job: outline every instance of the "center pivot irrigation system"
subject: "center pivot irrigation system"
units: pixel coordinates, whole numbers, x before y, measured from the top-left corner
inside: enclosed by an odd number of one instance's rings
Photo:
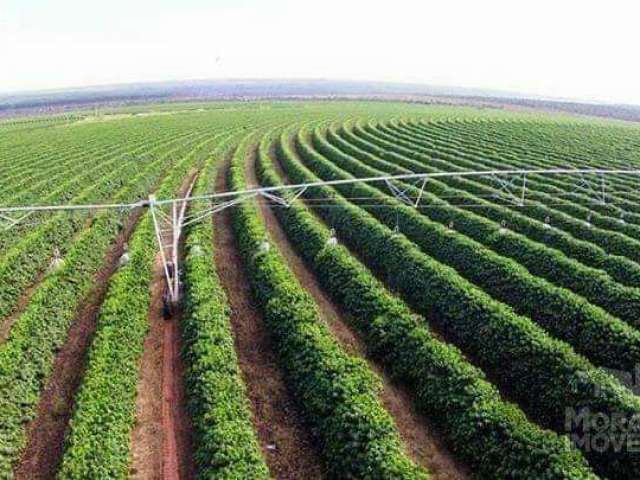
[[[191,196],[193,182],[183,198],[157,199],[153,194],[146,199],[133,203],[78,205],[20,206],[0,207],[0,228],[5,231],[17,226],[37,212],[58,212],[89,211],[112,209],[127,211],[139,208],[148,208],[152,216],[157,241],[159,246],[167,289],[173,303],[180,301],[179,244],[184,228],[207,217],[252,198],[261,197],[269,201],[275,206],[288,207],[311,187],[359,183],[384,183],[396,199],[415,208],[422,206],[421,201],[429,180],[444,177],[487,177],[497,182],[498,190],[497,196],[517,206],[525,206],[527,198],[527,177],[531,175],[553,176],[565,175],[577,182],[575,190],[567,194],[573,194],[580,188],[583,194],[588,194],[595,204],[607,204],[608,189],[606,177],[616,175],[629,176],[640,175],[640,169],[567,169],[493,170],[403,174],[294,184]],[[209,201],[209,205],[200,211],[187,213],[188,203],[194,201]],[[418,193],[414,198],[406,194],[410,188],[419,188]],[[393,182],[412,182],[411,186],[403,189]],[[290,192],[289,200],[281,196],[282,192]],[[320,203],[314,204],[316,208],[324,205]]]

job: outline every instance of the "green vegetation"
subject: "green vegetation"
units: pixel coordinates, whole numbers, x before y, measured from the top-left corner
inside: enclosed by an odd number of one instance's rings
[[[88,354],[87,366],[82,386],[78,393],[65,453],[60,472],[60,478],[126,478],[129,458],[129,434],[135,420],[135,399],[138,374],[137,367],[141,354],[145,335],[148,330],[148,313],[150,298],[150,285],[156,248],[154,230],[150,215],[146,213],[130,241],[130,262],[122,267],[111,279],[108,291],[99,315],[96,333]],[[157,192],[158,196],[171,196],[177,194],[189,173],[203,161],[191,152],[175,164]]]
[[[240,255],[251,288],[245,299],[256,306],[256,320],[266,330],[277,373],[304,431],[326,479],[426,479],[440,474],[437,455],[449,456],[479,479],[634,479],[640,477],[640,455],[631,447],[640,419],[640,400],[630,385],[603,369],[611,368],[630,377],[640,363],[640,197],[634,176],[615,175],[603,178],[528,175],[526,203],[518,205],[517,180],[510,188],[490,177],[441,177],[422,183],[411,180],[318,186],[279,194],[286,206],[272,197],[255,196],[226,212],[232,224],[229,249]],[[640,168],[640,129],[637,125],[528,113],[394,103],[392,102],[228,102],[151,105],[0,122],[0,206],[136,202],[154,193],[160,198],[175,197],[191,178],[196,178],[193,195],[210,194],[223,178],[229,190],[244,190],[254,177],[264,186],[398,174],[537,168]],[[56,360],[70,343],[84,307],[96,307],[95,330],[86,349],[68,363],[80,379],[67,409],[72,417],[59,423],[67,434],[52,469],[59,479],[129,478],[135,449],[136,403],[149,320],[158,248],[152,218],[147,210],[108,209],[33,214],[11,228],[7,217],[0,220],[0,479],[13,479],[33,438],[43,433],[31,428],[49,388],[63,377]],[[186,227],[180,273],[184,291],[179,326],[191,451],[196,476],[201,479],[278,478],[280,462],[296,462],[264,431],[262,404],[253,396],[255,381],[239,358],[232,288],[217,262],[211,215]],[[401,389],[445,445],[419,458],[405,432],[400,407],[388,404],[384,388],[391,381]],[[356,350],[326,320],[309,289],[319,290],[364,351]],[[289,242],[309,270],[303,275],[288,265],[280,242]],[[199,198],[190,202],[189,211],[195,217],[222,202]],[[116,266],[114,244],[127,240],[129,261]],[[278,221],[264,217],[258,202],[266,203]]]
[[[188,365],[187,384],[189,399],[189,409],[193,417],[195,434],[194,457],[198,465],[198,478],[212,478],[227,479],[244,478],[261,479],[268,478],[268,470],[262,457],[251,421],[251,413],[240,373],[229,320],[230,310],[224,291],[219,281],[213,259],[213,229],[209,221],[194,224],[189,228],[186,241],[185,280],[187,287],[185,302],[184,330],[185,356]],[[221,144],[208,160],[194,189],[194,196],[211,191],[218,162],[227,152],[230,142]],[[192,209],[208,206],[205,200],[190,205]]]
[[[427,474],[413,464],[402,452],[399,437],[392,420],[377,399],[377,395],[382,386],[364,362],[345,353],[332,336],[328,328],[320,320],[311,296],[303,290],[277,251],[265,247],[268,243],[264,226],[259,219],[255,206],[245,203],[234,210],[234,225],[240,249],[245,258],[255,297],[264,312],[264,317],[275,341],[279,355],[292,389],[301,402],[310,422],[321,438],[326,467],[331,478],[414,479],[427,479]],[[234,155],[229,173],[229,181],[236,191],[247,188],[244,171],[250,137],[245,138]]]
[[[387,365],[397,379],[411,385],[418,403],[425,413],[432,413],[446,433],[451,446],[472,465],[478,477],[490,479],[506,476],[513,478],[565,478],[566,472],[572,472],[572,478],[590,478],[585,462],[577,452],[568,449],[566,443],[552,433],[540,429],[530,423],[519,409],[501,399],[497,389],[487,382],[483,373],[466,361],[458,349],[436,339],[425,325],[425,320],[412,314],[408,307],[390,294],[343,246],[334,246],[329,243],[330,232],[312,217],[311,213],[295,203],[291,208],[275,210],[283,226],[305,259],[313,268],[328,291],[353,317],[356,327],[364,333],[372,351]],[[268,154],[267,143],[261,145],[259,173],[265,185],[278,185],[279,181]]]

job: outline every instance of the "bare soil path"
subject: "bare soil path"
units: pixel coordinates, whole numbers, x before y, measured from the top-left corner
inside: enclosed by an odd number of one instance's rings
[[[434,480],[466,480],[471,478],[471,473],[468,467],[458,460],[443,442],[442,437],[430,421],[418,411],[411,394],[407,389],[390,379],[380,364],[366,356],[367,349],[364,340],[355,329],[351,328],[348,316],[340,307],[333,302],[320,285],[312,271],[298,254],[286,235],[272,209],[264,202],[260,202],[260,210],[272,240],[286,259],[289,266],[305,289],[310,293],[318,307],[320,315],[346,350],[365,359],[373,371],[382,379],[383,389],[380,395],[380,400],[394,420],[399,431],[405,450],[412,460],[427,469]],[[254,186],[258,185],[254,165],[248,165],[246,174],[249,181]],[[284,172],[275,160],[274,165],[281,178]],[[275,159],[274,150],[271,157]]]
[[[130,479],[158,480],[162,479],[163,457],[162,388],[164,327],[162,315],[162,294],[164,286],[164,280],[161,260],[158,254],[154,266],[154,276],[150,287],[152,294],[149,312],[149,331],[144,341],[143,352],[140,364],[136,400],[136,422],[132,433],[131,442],[132,462],[130,470]]]
[[[286,386],[283,375],[277,363],[277,358],[259,310],[253,303],[248,279],[243,267],[243,261],[236,247],[233,231],[231,209],[226,209],[214,216],[215,238],[215,259],[220,279],[228,297],[232,310],[231,320],[240,367],[252,408],[254,426],[271,474],[276,479],[298,479],[309,480],[323,478],[319,455],[310,433],[305,427],[299,410]],[[227,190],[226,174],[229,163],[228,157],[224,165],[220,165],[216,182],[216,191],[222,192]]]
[[[190,479],[195,477],[195,465],[191,454],[192,428],[190,418],[186,406],[184,378],[184,368],[180,354],[181,348],[180,321],[182,312],[178,313],[164,324],[163,380],[163,426],[165,434],[164,449],[164,480]]]
[[[184,370],[180,355],[181,347],[180,322],[182,313],[178,308],[168,320],[163,317],[163,297],[166,287],[163,267],[160,253],[155,258],[153,279],[150,286],[151,296],[149,311],[149,332],[145,340],[143,353],[140,366],[136,402],[136,423],[131,438],[132,463],[130,470],[130,478],[149,480],[155,479],[174,480],[195,478],[195,466],[191,453],[191,421],[187,411],[183,374]],[[194,181],[196,173],[192,172],[185,180],[180,190],[180,196],[185,196]]]
[[[109,279],[117,268],[118,262],[124,251],[124,246],[134,229],[142,213],[136,210],[130,217],[105,258],[104,266],[95,276],[95,288],[78,310],[76,318],[69,331],[67,339],[61,350],[57,354],[49,380],[40,398],[36,416],[27,427],[27,445],[14,473],[16,479],[32,480],[37,479],[49,479],[54,477],[62,458],[64,445],[64,437],[73,409],[75,395],[83,376],[86,363],[86,353],[95,331],[97,316],[107,290]]]

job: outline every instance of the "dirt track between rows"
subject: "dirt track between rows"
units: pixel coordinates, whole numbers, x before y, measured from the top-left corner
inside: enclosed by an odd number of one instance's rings
[[[184,381],[184,369],[180,355],[181,347],[180,325],[181,311],[176,309],[168,320],[163,317],[163,303],[162,299],[166,285],[161,257],[159,253],[155,258],[153,279],[150,286],[151,296],[149,311],[149,333],[145,339],[136,397],[136,423],[131,438],[132,463],[130,470],[130,478],[143,480],[156,479],[171,480],[190,479],[195,477],[195,464],[193,460],[191,447],[192,435],[191,419],[187,411]],[[181,197],[186,195],[196,176],[196,172],[190,172],[179,191]]]
[[[154,264],[154,274],[150,289],[152,293],[149,311],[149,331],[145,339],[143,347],[143,353],[140,363],[136,399],[136,422],[131,437],[131,446],[132,462],[130,470],[130,479],[158,480],[162,479],[163,453],[162,392],[162,375],[163,359],[164,323],[162,316],[162,293],[164,286],[164,281],[161,261],[158,254]]]
[[[233,230],[231,209],[227,209],[214,216],[215,240],[215,259],[219,277],[228,297],[232,310],[231,320],[240,367],[252,408],[254,427],[271,474],[275,479],[299,479],[310,480],[323,478],[319,455],[311,435],[304,425],[299,409],[286,386],[282,372],[278,366],[277,357],[260,313],[252,300],[249,281],[242,265],[243,260],[237,248]],[[227,191],[226,174],[229,158],[224,165],[220,165],[216,185],[216,192]]]

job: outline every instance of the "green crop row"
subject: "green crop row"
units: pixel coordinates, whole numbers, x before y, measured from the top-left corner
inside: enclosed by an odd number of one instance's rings
[[[71,121],[79,120],[83,117],[79,114],[69,114],[64,116],[45,116],[21,118],[6,120],[0,122],[0,127],[8,130],[19,127],[27,129],[27,128],[31,129],[35,128],[46,127],[59,123],[65,123]]]
[[[592,224],[600,228],[618,231],[636,239],[640,238],[640,228],[636,225],[628,225],[638,222],[638,216],[631,212],[636,208],[629,205],[625,222],[620,222],[620,216],[625,212],[613,204],[600,204],[601,188],[600,179],[596,176],[590,176],[591,181],[597,181],[596,192],[578,184],[575,177],[557,176],[530,174],[527,178],[527,198],[531,201],[538,201],[548,205],[553,205],[554,209],[568,214],[579,219],[589,217]],[[397,137],[408,142],[422,146],[435,140],[437,149],[459,155],[459,159],[456,164],[468,169],[472,164],[475,169],[482,167],[489,169],[515,168],[513,169],[550,168],[549,164],[537,162],[527,155],[524,159],[499,157],[490,151],[475,146],[465,145],[452,148],[447,141],[431,138],[427,140],[424,136],[399,127],[395,127],[390,123],[379,123],[371,130]],[[605,191],[607,201],[616,203],[621,200],[611,187],[617,184],[615,177],[610,177],[606,181],[611,185]],[[558,164],[551,167],[558,168]]]
[[[111,136],[73,136],[73,143],[67,137],[48,139],[46,147],[32,139],[32,142],[11,155],[7,155],[7,159],[0,160],[0,165],[7,164],[0,179],[1,197],[5,202],[5,196],[28,193],[39,185],[45,185],[46,180],[66,171],[67,177],[74,167],[76,171],[80,165],[88,159],[104,158],[120,151],[131,148],[133,144],[146,142],[150,140],[141,133],[133,138],[124,138],[122,143],[116,143]],[[7,191],[2,187],[20,187]],[[25,158],[20,158],[18,152],[22,153]],[[28,187],[26,191],[21,188],[24,186]],[[48,190],[42,188],[42,193]]]
[[[112,139],[99,139],[94,136],[90,138],[82,138],[80,142],[67,142],[57,138],[50,141],[43,145],[41,139],[37,140],[31,139],[30,142],[8,151],[3,151],[0,155],[0,164],[3,168],[0,177],[0,185],[4,187],[17,181],[24,175],[35,175],[39,177],[49,169],[57,169],[57,164],[51,161],[52,157],[69,160],[82,156],[83,152],[96,153],[114,147]],[[87,149],[83,150],[80,146],[86,144]]]
[[[398,134],[409,141],[417,140],[421,142],[426,142],[429,146],[441,148],[445,151],[462,153],[463,157],[478,161],[480,165],[485,165],[491,168],[503,168],[507,167],[522,168],[558,168],[558,164],[556,160],[551,161],[547,158],[543,160],[538,156],[529,152],[520,152],[516,155],[505,149],[496,150],[496,145],[487,145],[480,141],[471,143],[460,141],[455,137],[450,135],[442,135],[441,129],[422,129],[406,122],[385,122],[376,124],[377,129],[392,135]],[[534,196],[536,190],[551,194],[571,194],[570,198],[577,200],[587,200],[582,196],[586,194],[593,198],[593,193],[585,186],[572,182],[569,176],[549,176],[541,177],[534,174],[530,177],[534,181],[531,192]],[[619,180],[611,176],[612,185],[617,185]],[[606,205],[603,212],[612,213]],[[593,208],[601,208],[597,204]],[[566,162],[560,165],[566,166]]]
[[[37,196],[50,190],[62,180],[68,177],[71,169],[78,169],[86,158],[96,159],[105,158],[123,150],[125,146],[112,144],[95,147],[88,146],[84,152],[79,151],[66,155],[62,152],[50,152],[39,162],[33,160],[25,162],[27,171],[22,171],[13,165],[9,171],[12,175],[0,184],[0,199],[6,204],[30,203],[31,199],[40,200]],[[131,148],[127,144],[125,148]],[[55,158],[55,162],[51,161]]]
[[[529,141],[536,131],[540,131],[540,126],[536,125],[533,130],[527,127],[523,129],[526,133],[527,137],[516,136],[514,130],[510,128],[513,122],[498,125],[498,130],[492,128],[495,122],[475,122],[471,123],[455,121],[435,122],[427,124],[421,122],[409,125],[415,127],[415,131],[423,133],[434,128],[442,132],[450,141],[463,135],[462,139],[472,139],[474,144],[486,146],[489,140],[488,147],[494,149],[498,148],[501,155],[515,158],[520,155],[524,155],[538,161],[539,165],[563,165],[569,162],[577,166],[604,168],[620,168],[627,169],[636,163],[637,159],[621,159],[617,153],[597,154],[590,152],[586,155],[578,153],[574,147],[569,154],[555,148],[546,148],[540,144],[525,145],[524,140]],[[616,176],[611,178],[613,184],[631,188],[635,188],[634,177]],[[588,143],[584,137],[588,130],[583,124],[580,129],[581,143]],[[597,135],[592,141],[591,146],[602,143],[603,139],[602,135]],[[629,198],[637,200],[640,196],[636,193],[628,192]],[[504,133],[509,134],[509,142],[503,138]],[[552,143],[556,148],[559,143],[554,140]],[[622,143],[615,139],[615,145]],[[630,151],[634,150],[631,146]]]
[[[298,283],[278,252],[264,247],[267,235],[254,204],[243,204],[233,210],[233,223],[239,248],[243,256],[256,301],[262,310],[290,387],[301,404],[307,420],[320,437],[325,465],[331,478],[363,478],[378,479],[427,478],[427,474],[409,460],[403,453],[398,434],[391,418],[378,401],[378,393],[382,385],[364,361],[346,354],[332,336],[326,325],[320,321],[314,302]],[[244,172],[249,143],[248,136],[235,153],[228,177],[231,188],[238,190],[245,188]]]
[[[353,251],[357,251],[371,268],[387,279],[409,304],[425,317],[495,378],[536,422],[562,433],[569,433],[573,426],[565,424],[567,411],[584,409],[604,415],[617,415],[629,420],[640,413],[640,400],[613,378],[595,367],[564,343],[550,337],[531,320],[517,315],[508,307],[496,301],[461,277],[453,270],[424,255],[416,246],[380,223],[363,210],[347,202],[331,188],[313,188],[312,196],[342,207],[318,209],[318,213],[337,231],[341,238]],[[597,471],[620,478],[632,478],[640,474],[640,457],[629,448],[621,452],[596,452],[585,447],[584,453]],[[312,182],[318,179],[291,157],[283,156],[284,166],[293,182]],[[621,439],[614,425],[602,431],[612,439]]]
[[[587,224],[588,211],[580,218],[576,218],[570,215],[539,204],[528,204],[522,207],[510,202],[504,202],[505,207],[516,210],[540,221],[550,220],[553,225],[579,238],[587,240],[614,254],[624,256],[636,262],[640,262],[640,241],[630,237],[620,232],[605,230]],[[365,139],[382,147],[422,163],[428,163],[433,166],[439,165],[441,161],[444,169],[449,170],[459,161],[458,157],[451,154],[446,154],[434,149],[425,150],[415,146],[409,147],[401,144],[400,140],[386,137],[378,131],[374,136],[369,130],[361,129],[357,131]],[[487,181],[467,181],[467,191],[479,195],[495,195],[497,190],[488,185]],[[463,170],[461,166],[456,170]]]
[[[183,317],[183,355],[186,366],[186,385],[189,411],[192,418],[194,434],[193,457],[197,466],[197,477],[203,479],[267,479],[269,475],[253,427],[250,410],[244,384],[241,377],[230,322],[230,310],[225,293],[219,281],[214,262],[213,241],[214,233],[209,219],[188,226],[185,243],[185,311]],[[224,154],[226,144],[221,144],[214,153],[203,170],[194,188],[193,195],[208,193],[213,183],[219,155]],[[192,202],[191,209],[200,211],[211,206],[207,201]]]
[[[0,259],[0,318],[3,318],[13,310],[23,291],[36,280],[39,273],[45,270],[50,260],[53,248],[57,247],[63,256],[73,243],[72,239],[89,221],[85,213],[80,214],[65,212],[55,213],[52,218],[30,232],[24,237],[16,236],[17,244]],[[136,171],[141,168],[136,162],[124,162],[121,167],[101,181],[93,185],[84,197],[76,198],[80,202],[98,198],[108,198],[126,182],[131,170]],[[165,164],[170,164],[172,159],[169,157],[183,147],[179,146],[163,153],[159,158]],[[157,165],[156,161],[152,160],[151,165]],[[149,164],[142,163],[142,169]],[[122,201],[130,201],[134,196]]]
[[[525,237],[501,231],[500,226],[469,212],[439,204],[439,198],[423,192],[423,202],[439,207],[424,209],[422,216],[413,208],[384,193],[385,186],[379,182],[370,186],[356,183],[337,186],[343,196],[371,198],[388,208],[378,208],[376,204],[363,207],[376,218],[391,228],[398,225],[403,233],[426,253],[436,259],[454,268],[463,276],[482,288],[495,298],[510,305],[517,313],[530,317],[553,335],[568,342],[598,365],[631,371],[640,360],[640,333],[619,319],[592,305],[583,298],[564,288],[559,288],[544,279],[535,276],[511,258],[529,257],[539,249]],[[326,142],[316,129],[313,136],[313,144],[330,162],[318,155],[301,139],[301,151],[303,158],[313,157],[314,169],[323,178],[353,178],[351,174],[362,177],[378,176],[386,173],[365,166]],[[618,290],[631,292],[627,303],[621,295],[619,299],[631,311],[636,298],[636,312],[640,311],[640,291],[609,282]],[[419,188],[400,183],[398,187],[414,198],[419,194]],[[496,245],[499,254],[511,247],[504,258],[491,250]],[[452,231],[445,225],[453,220],[457,231]],[[455,233],[470,232],[467,237]],[[629,321],[637,322],[637,315]],[[480,239],[480,244],[471,239]]]
[[[597,215],[591,215],[590,221],[595,225],[604,228],[615,226],[614,231],[628,223],[633,224],[627,232],[632,237],[637,235],[640,222],[640,215],[634,212],[640,211],[636,204],[639,198],[634,192],[635,186],[630,185],[623,176],[611,174],[601,178],[595,175],[586,175],[582,177],[574,175],[529,175],[526,180],[536,180],[527,191],[531,199],[538,199],[544,202],[549,200],[537,196],[534,190],[540,190],[554,198],[554,203],[559,210],[571,213],[576,204],[586,207]],[[447,145],[457,145],[470,151],[478,152],[480,156],[492,158],[489,162],[482,165],[494,165],[490,168],[566,168],[567,162],[559,164],[556,159],[543,158],[532,152],[518,152],[518,155],[508,153],[508,148],[498,150],[499,156],[495,152],[496,145],[488,146],[478,138],[473,145],[457,141],[449,136],[442,135],[441,130],[437,128],[422,130],[410,123],[401,122],[377,125],[379,128],[408,135],[412,138],[427,139],[444,137]],[[578,164],[574,161],[569,164],[573,167],[592,168],[593,165]],[[617,168],[612,164],[596,166],[600,168]],[[467,140],[475,137],[471,131],[466,135]],[[581,219],[584,215],[585,210],[580,210],[577,214]],[[605,204],[600,201],[604,193]],[[600,190],[604,184],[605,190]],[[625,169],[631,168],[626,164]]]
[[[291,207],[274,210],[288,236],[334,300],[350,315],[356,328],[363,334],[370,349],[384,364],[397,380],[409,385],[421,410],[437,422],[452,449],[472,467],[476,477],[485,479],[506,478],[520,479],[541,478],[592,478],[583,458],[561,438],[530,423],[518,408],[503,401],[495,388],[485,380],[484,374],[465,359],[458,349],[436,339],[427,328],[423,319],[415,317],[402,302],[387,292],[377,280],[342,246],[329,245],[330,233],[303,207],[294,202]],[[268,152],[268,144],[263,144],[260,152],[258,173],[264,185],[279,185]],[[279,156],[287,155],[286,148],[280,143]]]
[[[461,206],[474,205],[474,213],[498,222],[505,222],[510,230],[523,234],[529,238],[559,250],[583,264],[606,271],[611,277],[627,286],[640,286],[640,265],[624,257],[611,255],[603,249],[586,241],[580,240],[556,228],[528,217],[508,208],[488,202],[481,197],[468,193],[471,184],[465,179],[447,178],[443,177],[438,181],[430,181],[428,190],[439,196],[456,198]],[[388,160],[387,165],[394,163],[415,172],[424,173],[432,173],[438,171],[436,168],[407,158],[392,152],[383,150],[353,134],[346,128],[341,128],[338,133],[340,137],[354,147],[346,152],[366,162],[375,159],[374,155]]]
[[[125,161],[117,155],[110,156],[105,159],[97,158],[90,167],[80,168],[81,172],[77,175],[67,172],[67,179],[62,182],[51,181],[46,188],[47,194],[38,196],[36,192],[32,198],[15,198],[10,201],[14,204],[23,205],[35,204],[42,205],[61,204],[75,202],[98,203],[107,199],[100,196],[100,190],[93,194],[94,186],[103,184],[117,186],[118,180],[118,171],[120,166],[127,163],[142,163],[153,158],[153,152],[175,143],[181,138],[171,138],[162,142],[155,141],[129,148],[124,153],[134,155],[140,152],[145,152],[146,158],[139,162]],[[8,231],[0,232],[0,255],[7,255],[8,251],[26,235],[34,231],[23,224],[19,224]],[[37,226],[42,227],[46,222],[46,212],[39,217],[44,221]]]

